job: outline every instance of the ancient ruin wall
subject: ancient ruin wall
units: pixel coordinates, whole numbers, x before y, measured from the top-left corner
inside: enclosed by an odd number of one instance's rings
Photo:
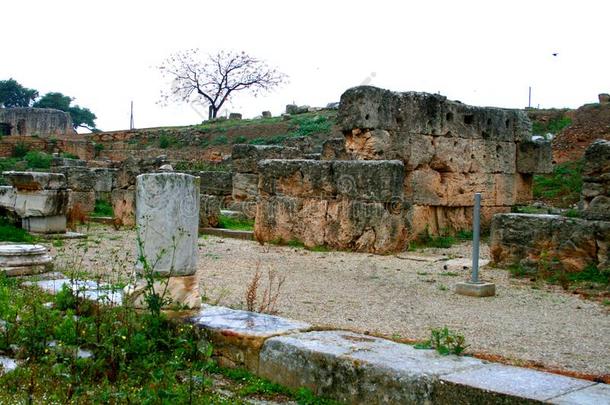
[[[43,137],[67,135],[75,133],[72,127],[72,121],[69,114],[60,110],[35,108],[8,108],[4,109],[0,109],[0,135],[9,135],[30,136],[35,135]]]
[[[298,240],[308,247],[325,246],[340,249],[380,253],[385,253],[403,250],[406,246],[408,234],[405,225],[405,212],[402,205],[404,167],[401,161],[377,161],[373,162],[297,160],[262,160],[258,166],[259,175],[258,198],[255,226],[255,237],[261,242]]]
[[[531,123],[523,111],[469,106],[439,95],[413,92],[399,93],[368,86],[362,86],[347,90],[342,96],[338,119],[345,137],[345,148],[351,159],[370,160],[398,159],[404,163],[403,198],[410,205],[409,222],[412,233],[418,233],[426,228],[435,233],[448,229],[458,230],[470,228],[474,192],[482,192],[483,224],[488,225],[494,213],[509,211],[512,205],[528,201],[532,198],[532,179],[534,173],[545,173],[551,171],[551,151],[549,143],[531,142]]]

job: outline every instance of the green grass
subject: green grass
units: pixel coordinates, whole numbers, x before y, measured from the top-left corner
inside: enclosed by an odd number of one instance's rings
[[[590,282],[603,285],[610,285],[610,268],[600,269],[596,266],[590,263],[583,271],[575,273],[568,273],[567,277],[570,282],[577,283]]]
[[[0,218],[0,241],[5,242],[28,243],[35,243],[38,239],[34,236],[30,234],[22,228],[17,227],[9,222],[6,218]]]
[[[6,322],[0,337],[0,352],[20,361],[18,369],[0,376],[0,403],[99,404],[105,403],[170,404],[222,404],[247,403],[252,400],[293,400],[301,404],[333,404],[333,402],[315,396],[307,389],[292,390],[253,375],[245,371],[224,369],[217,366],[211,358],[213,348],[205,332],[197,327],[169,318],[161,313],[156,316],[148,312],[136,311],[132,306],[102,307],[82,299],[69,288],[64,288],[53,297],[34,287],[21,287],[17,281],[0,274],[0,318]],[[215,380],[227,381],[223,377],[232,380],[221,387],[234,395],[228,398],[223,396],[212,386]],[[93,356],[81,359],[75,355],[79,349],[88,350]]]
[[[269,118],[253,119],[231,120],[220,120],[204,121],[203,123],[196,126],[197,129],[203,132],[210,132],[226,130],[232,128],[237,128],[246,127],[254,125],[260,125],[273,124],[278,123],[282,121],[282,117],[273,117]]]
[[[538,135],[544,136],[548,133],[556,134],[573,123],[569,117],[563,116],[561,117],[557,117],[552,119],[547,123],[536,121],[533,122],[532,129],[533,134]]]
[[[452,236],[448,234],[448,230],[443,230],[440,235],[434,235],[430,234],[429,230],[426,226],[426,229],[419,234],[417,238],[409,243],[409,250],[414,250],[420,248],[449,248],[457,242],[456,237]],[[465,232],[463,235],[467,235]]]
[[[100,200],[98,198],[95,202],[95,206],[93,211],[90,216],[97,217],[112,217],[114,216],[113,209],[112,205],[108,202],[104,200]]]
[[[317,113],[310,113],[295,116],[291,119],[292,129],[295,136],[309,136],[317,134],[326,134],[330,133],[332,127],[332,123],[329,117],[331,114]]]
[[[579,201],[583,183],[582,178],[582,173],[583,161],[577,161],[575,162],[568,162],[556,165],[552,174],[546,175],[535,175],[533,181],[533,196],[538,199],[550,200],[553,204],[565,207],[573,204]]]
[[[217,135],[210,143],[210,145],[216,145],[214,146],[221,145],[226,145],[229,143],[228,139],[226,135]]]
[[[254,228],[254,220],[236,218],[228,217],[230,216],[220,215],[218,227],[225,229],[247,231],[252,231]]]

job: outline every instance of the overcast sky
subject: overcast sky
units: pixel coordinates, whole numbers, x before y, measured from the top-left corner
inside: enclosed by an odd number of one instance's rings
[[[543,107],[577,107],[585,103],[596,102],[598,92],[610,92],[609,0],[549,1],[469,1],[316,1],[167,1],[2,1],[0,8],[4,38],[0,55],[0,80],[12,77],[25,86],[38,89],[42,93],[57,91],[76,98],[75,103],[90,108],[97,116],[97,126],[104,130],[126,129],[129,125],[129,104],[134,101],[136,128],[201,123],[200,113],[187,104],[157,105],[161,90],[169,85],[155,68],[171,53],[190,47],[211,53],[220,49],[245,51],[268,62],[290,76],[289,83],[272,93],[255,98],[241,95],[227,109],[253,118],[265,109],[279,115],[287,103],[321,106],[338,99],[345,89],[364,83],[394,90],[437,92],[468,104],[520,108],[528,104],[528,85],[533,88],[532,105]]]

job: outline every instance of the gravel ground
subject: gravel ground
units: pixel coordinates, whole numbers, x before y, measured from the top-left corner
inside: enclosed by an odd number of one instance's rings
[[[469,270],[444,270],[445,259],[469,256],[470,244],[464,243],[448,249],[425,249],[418,252],[389,256],[342,252],[313,252],[298,248],[260,245],[256,242],[205,236],[200,238],[199,272],[203,291],[210,301],[237,308],[243,308],[246,288],[257,268],[264,273],[272,269],[285,278],[278,304],[279,315],[312,323],[317,326],[328,326],[409,339],[426,339],[432,328],[446,326],[464,335],[469,346],[468,351],[502,356],[517,362],[522,361],[536,362],[547,367],[596,374],[610,374],[610,321],[608,307],[564,292],[557,287],[534,284],[528,281],[510,278],[507,271],[484,267],[482,271],[482,278],[496,283],[497,295],[492,298],[474,298],[455,295],[453,289],[456,282],[467,279]],[[111,281],[122,281],[133,266],[135,235],[133,231],[119,231],[95,225],[89,229],[90,241],[71,240],[56,249],[59,263],[68,263],[70,267],[82,267],[89,272],[103,274]],[[489,258],[488,246],[482,246],[481,258]],[[427,259],[407,259],[416,255]]]

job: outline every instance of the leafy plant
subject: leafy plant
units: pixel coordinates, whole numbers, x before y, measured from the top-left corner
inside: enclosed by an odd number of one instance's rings
[[[225,145],[229,143],[228,139],[226,135],[218,135],[209,143],[212,145]]]
[[[11,155],[11,156],[17,158],[24,158],[27,153],[29,149],[29,148],[26,144],[22,142],[19,142],[14,145]]]
[[[552,174],[546,175],[535,175],[533,181],[533,197],[551,200],[554,204],[562,206],[569,206],[579,201],[583,183],[582,174],[583,161],[576,161],[574,162],[568,162],[556,165]]]
[[[95,206],[93,211],[90,216],[101,217],[113,217],[114,215],[113,208],[111,204],[107,201],[105,200],[97,199],[95,202]]]
[[[247,143],[248,139],[246,136],[240,135],[241,136],[236,136],[232,141],[233,144],[242,144]]]
[[[53,158],[51,155],[44,152],[36,151],[31,151],[26,153],[24,159],[27,163],[29,168],[36,169],[49,169],[51,166]]]
[[[310,136],[316,134],[329,134],[332,127],[332,123],[326,115],[317,114],[312,116],[308,115],[296,116],[291,119],[291,123],[293,124],[296,136]]]
[[[8,242],[29,243],[34,243],[38,239],[21,228],[17,227],[11,223],[5,218],[0,218],[0,241]]]
[[[447,326],[439,329],[432,329],[430,339],[420,344],[415,345],[415,348],[424,349],[435,349],[439,354],[444,355],[454,354],[455,355],[462,355],[465,350],[468,346],[466,345],[464,336],[448,329]]]

